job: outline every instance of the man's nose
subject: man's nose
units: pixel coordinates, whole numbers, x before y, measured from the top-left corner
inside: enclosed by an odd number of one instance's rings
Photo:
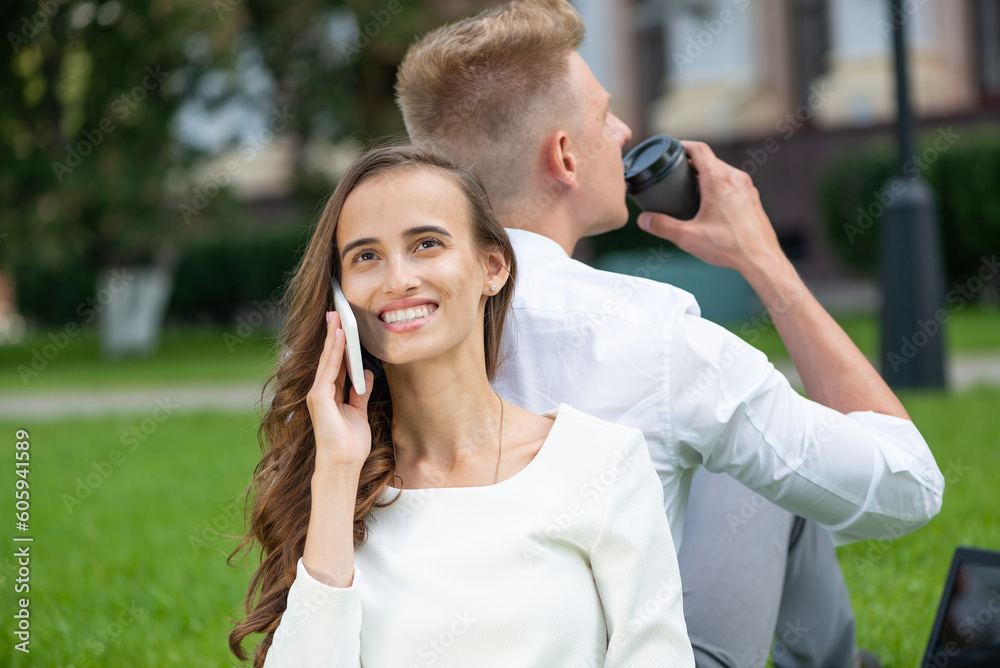
[[[625,123],[619,119],[622,127],[622,135],[621,146],[623,147],[631,140],[632,136],[632,132],[629,126]]]
[[[632,136],[632,132],[628,125],[612,113],[612,119],[613,127],[619,143],[619,147],[622,148],[629,142]]]

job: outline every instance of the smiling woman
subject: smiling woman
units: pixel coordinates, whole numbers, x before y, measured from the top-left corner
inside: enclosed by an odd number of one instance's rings
[[[478,365],[485,356],[482,328],[487,300],[493,294],[508,296],[511,291],[503,289],[513,255],[501,226],[489,213],[488,205],[470,208],[456,178],[433,168],[396,170],[359,184],[345,200],[336,233],[342,285],[358,316],[360,333],[368,351],[394,368],[418,358],[428,361],[413,368],[417,376],[428,378],[428,364],[452,369],[453,359],[439,357],[466,339],[474,338],[468,357]],[[394,193],[391,198],[379,195],[386,192]]]
[[[258,430],[264,454],[247,494],[253,498],[249,532],[235,553],[259,543],[263,557],[244,602],[246,617],[230,634],[230,647],[239,660],[247,660],[241,642],[252,633],[266,634],[253,653],[254,666],[437,666],[694,665],[682,614],[679,574],[658,480],[640,431],[593,418],[563,404],[539,416],[500,399],[489,384],[500,364],[500,342],[516,278],[516,257],[477,177],[425,147],[393,147],[368,152],[345,175],[330,198],[285,298],[289,308],[271,403]],[[354,313],[365,355],[380,362],[378,376],[366,370],[366,395],[348,387],[340,314],[332,311],[331,276],[338,279]]]

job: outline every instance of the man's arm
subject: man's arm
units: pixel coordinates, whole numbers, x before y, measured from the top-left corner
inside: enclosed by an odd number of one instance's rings
[[[897,538],[926,524],[940,511],[945,481],[923,436],[909,420],[872,411],[843,412],[800,396],[767,360],[766,356],[726,329],[691,313],[669,327],[671,363],[666,387],[669,397],[672,439],[677,443],[678,466],[686,469],[701,465],[710,471],[729,474],[777,505],[829,528],[837,545],[859,540]]]
[[[783,252],[749,175],[721,161],[705,143],[684,141],[684,145],[699,176],[702,198],[701,208],[694,219],[683,221],[658,213],[646,212],[639,217],[639,225],[652,234],[670,240],[684,250],[709,263],[739,271],[755,291],[767,309],[799,373],[809,398],[840,412],[869,411],[909,419],[904,407],[868,360],[810,292]]]

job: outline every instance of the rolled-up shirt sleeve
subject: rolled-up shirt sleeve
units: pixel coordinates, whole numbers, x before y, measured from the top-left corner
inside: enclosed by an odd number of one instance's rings
[[[940,510],[945,481],[924,438],[909,420],[867,411],[844,414],[799,395],[761,352],[718,325],[690,314],[667,326],[672,365],[667,380],[674,442],[678,444],[679,465],[688,468],[700,465],[713,472],[725,472],[778,505],[830,529],[837,545],[859,540],[897,538],[926,524]]]
[[[297,563],[296,579],[289,589],[286,608],[265,659],[265,668],[341,668],[360,667],[360,640],[362,609],[359,582],[362,577],[356,566],[351,587],[341,588],[329,586],[318,581],[309,574],[301,557]]]

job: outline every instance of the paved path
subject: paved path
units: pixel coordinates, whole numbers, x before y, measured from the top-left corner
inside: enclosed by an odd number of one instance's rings
[[[125,414],[132,415],[152,414],[156,411],[185,412],[204,410],[244,413],[254,413],[260,396],[260,387],[244,384],[215,385],[206,383],[194,385],[173,385],[150,388],[94,389],[44,392],[0,393],[0,419],[27,419]],[[986,354],[968,354],[951,357],[947,373],[951,390],[962,390],[978,384],[1000,385],[1000,353]],[[802,388],[798,374],[789,362],[783,361],[776,365],[798,389]]]
[[[260,387],[246,384],[230,384],[224,385],[203,383],[195,385],[172,385],[160,387],[80,390],[65,390],[48,392],[0,393],[0,418],[7,419],[120,414],[151,414],[155,411],[184,412],[207,410],[240,413],[255,412],[260,396]]]

